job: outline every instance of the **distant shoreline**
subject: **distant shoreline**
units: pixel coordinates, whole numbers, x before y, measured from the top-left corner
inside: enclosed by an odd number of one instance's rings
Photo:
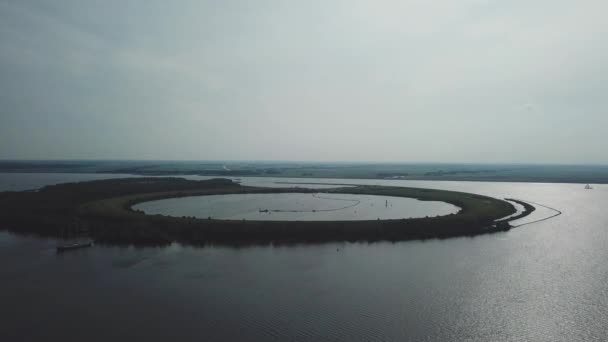
[[[314,179],[318,178],[329,179],[403,180],[440,181],[508,182],[546,183],[601,184],[608,184],[608,165],[507,164],[399,163],[365,163],[293,162],[183,161],[98,161],[76,160],[20,161],[0,160],[0,173],[56,173],[89,174],[117,174],[139,176],[194,176],[217,177],[260,177]]]

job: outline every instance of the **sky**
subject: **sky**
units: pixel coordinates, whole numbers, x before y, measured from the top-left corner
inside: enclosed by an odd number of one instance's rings
[[[226,0],[209,1],[111,0],[0,0],[0,159],[305,160],[324,161],[435,162],[608,163],[608,26],[606,1],[514,0],[343,0],[272,1]]]

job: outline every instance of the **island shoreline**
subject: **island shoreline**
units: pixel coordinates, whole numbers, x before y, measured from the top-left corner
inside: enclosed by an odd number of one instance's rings
[[[428,189],[380,186],[356,186],[326,189],[246,187],[226,179],[196,181],[164,177],[116,179],[64,184],[46,187],[37,192],[0,193],[0,205],[11,208],[0,214],[0,220],[4,229],[15,232],[57,237],[80,234],[90,237],[97,243],[121,245],[164,245],[176,242],[192,245],[221,244],[228,245],[289,244],[298,243],[399,241],[412,240],[441,239],[462,236],[470,236],[507,231],[512,228],[508,221],[498,220],[516,213],[515,208],[509,202],[485,196],[460,192]],[[290,193],[334,193],[390,196],[413,198],[424,201],[440,201],[452,204],[460,208],[459,213],[442,216],[404,219],[350,221],[264,221],[224,220],[148,215],[131,209],[136,203],[175,197],[255,193]],[[531,211],[525,210],[518,218],[528,215]]]

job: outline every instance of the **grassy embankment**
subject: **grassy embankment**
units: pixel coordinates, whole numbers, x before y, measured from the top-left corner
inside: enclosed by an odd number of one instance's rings
[[[24,192],[0,193],[0,206],[6,210],[0,213],[2,228],[17,232],[56,236],[83,232],[99,242],[122,244],[165,244],[175,241],[194,244],[219,243],[231,244],[250,243],[281,243],[300,242],[404,240],[468,236],[506,230],[510,228],[507,223],[495,224],[494,220],[513,214],[516,210],[508,202],[474,194],[426,189],[367,186],[323,190],[262,188],[244,187],[227,180],[191,181],[175,178],[135,178],[66,184],[47,187],[38,192]],[[289,221],[260,221],[197,219],[190,217],[177,218],[158,215],[147,215],[129,209],[136,203],[165,198],[187,196],[237,193],[319,192],[326,192],[410,197],[425,201],[441,201],[453,204],[462,209],[456,214],[444,216],[410,219],[359,221]]]

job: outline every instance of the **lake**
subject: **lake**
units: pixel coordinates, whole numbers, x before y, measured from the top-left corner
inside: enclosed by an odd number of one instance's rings
[[[390,243],[335,243],[322,245],[193,248],[176,244],[163,248],[128,248],[99,246],[60,255],[55,254],[56,240],[0,234],[0,312],[2,340],[71,340],[104,341],[110,340],[181,341],[568,341],[603,341],[607,339],[608,305],[608,185],[595,185],[593,190],[584,190],[580,184],[441,182],[389,180],[293,180],[299,182],[313,182],[413,186],[471,192],[500,198],[509,197],[531,201],[564,211],[560,216],[502,233],[468,238]],[[552,215],[551,209],[540,208],[524,220],[529,222]],[[244,184],[273,182],[278,180],[241,177]],[[12,175],[13,188],[19,188],[19,176]]]
[[[440,216],[458,213],[459,208],[448,203],[433,201],[421,201],[409,198],[383,196],[343,194],[275,193],[277,194],[242,194],[198,196],[166,199],[146,202],[135,205],[133,209],[142,211],[148,214],[158,214],[179,217],[215,218],[216,219],[239,220],[312,221],[363,220],[414,218],[429,216]]]

